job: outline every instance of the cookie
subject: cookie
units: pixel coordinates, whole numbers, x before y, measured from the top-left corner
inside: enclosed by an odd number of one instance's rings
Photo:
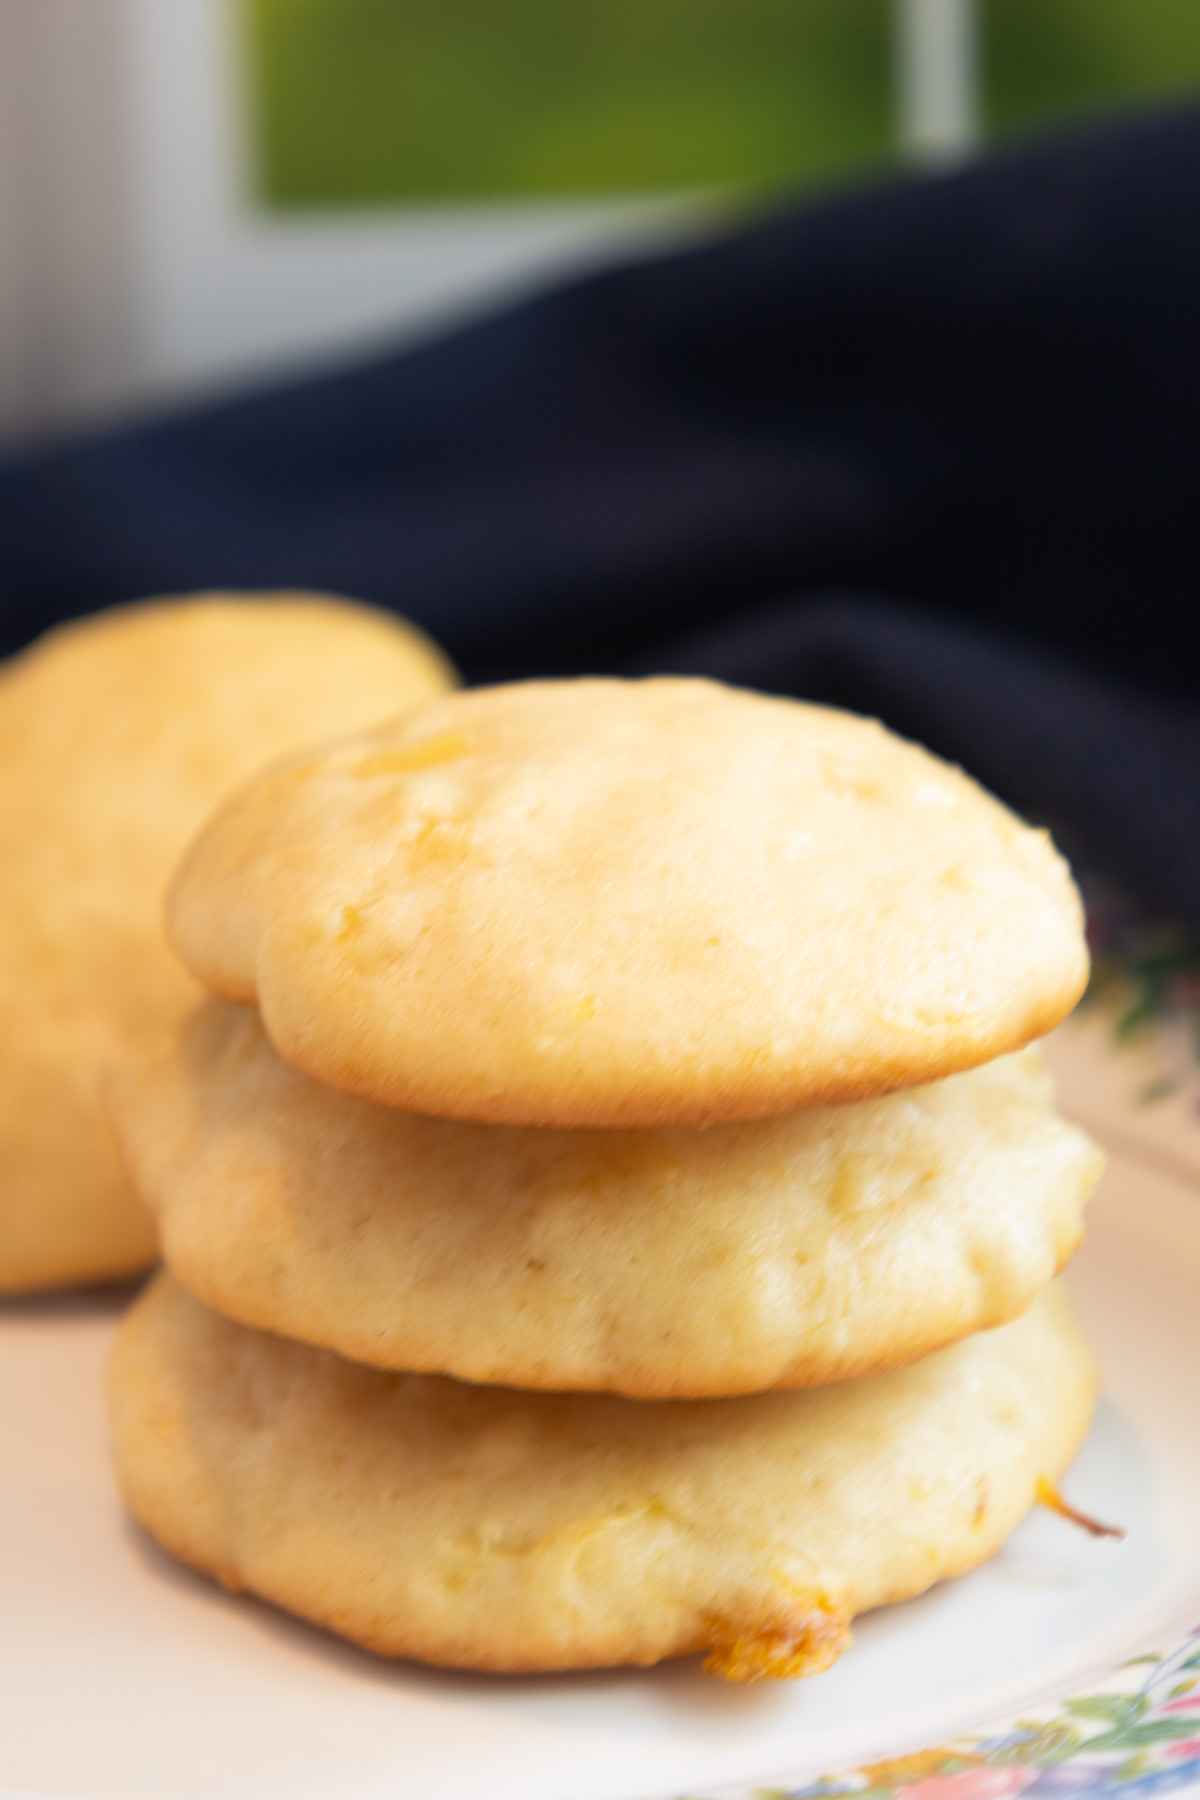
[[[197,991],[162,942],[163,887],[190,837],[226,790],[298,740],[358,727],[445,689],[449,667],[423,635],[373,610],[311,596],[283,595],[270,598],[201,597],[118,609],[56,630],[0,670],[0,889],[5,921],[0,956],[0,1294],[113,1278],[145,1267],[155,1254],[152,1228],[125,1176],[95,1092],[98,1073],[118,1048],[192,1003]]]
[[[253,1011],[211,1000],[156,1060],[129,1067],[114,1086],[115,1113],[131,1174],[158,1221],[165,1258],[178,1279],[203,1302],[244,1323],[331,1348],[359,1362],[526,1388],[613,1390],[639,1396],[719,1395],[830,1382],[914,1357],[1020,1313],[1075,1249],[1101,1157],[1081,1131],[1060,1121],[1036,1048],[924,1087],[851,1105],[714,1128],[576,1132],[462,1124],[387,1109],[315,1084],[276,1057]]]
[[[417,1375],[386,1374],[223,1320],[162,1275],[121,1324],[110,1375],[117,1475],[131,1511],[166,1548],[235,1589],[246,1589],[383,1654],[484,1671],[549,1670],[646,1663],[705,1649],[727,1674],[814,1673],[836,1657],[856,1613],[912,1595],[989,1557],[1032,1505],[1038,1479],[1056,1480],[1084,1435],[1094,1399],[1093,1365],[1057,1284],[1019,1321],[974,1337],[911,1366],[828,1388],[731,1400],[638,1402],[607,1396],[528,1394]]]
[[[701,1125],[868,1097],[976,1066],[1047,1031],[1077,1000],[1088,972],[1080,905],[1068,872],[1044,833],[1028,828],[960,772],[871,722],[844,713],[689,679],[585,680],[518,684],[450,696],[420,714],[263,773],[222,809],[194,844],[172,889],[168,928],[188,967],[218,995],[258,1003],[279,1053],[318,1080],[408,1110],[481,1122],[570,1127]]]

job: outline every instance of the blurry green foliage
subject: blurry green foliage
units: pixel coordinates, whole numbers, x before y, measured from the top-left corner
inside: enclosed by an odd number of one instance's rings
[[[260,197],[279,207],[345,207],[512,197],[565,197],[724,187],[766,190],[877,166],[894,155],[890,0],[456,0],[242,0]],[[987,129],[997,134],[1193,86],[1200,75],[1200,0],[981,0],[981,49]]]
[[[1200,4],[1195,0],[987,0],[980,6],[984,112],[987,129],[995,134],[1145,103],[1160,97],[1177,96],[1200,85]]]
[[[890,138],[888,0],[511,0],[245,0],[260,191],[271,205],[314,206],[515,196],[582,196],[702,187],[778,186],[799,175],[870,165],[887,155]]]

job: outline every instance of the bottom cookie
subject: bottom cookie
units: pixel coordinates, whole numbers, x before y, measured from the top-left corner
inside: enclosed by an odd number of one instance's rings
[[[247,1589],[382,1654],[477,1670],[531,1672],[645,1663],[704,1649],[716,1671],[737,1678],[815,1673],[837,1658],[856,1613],[916,1594],[990,1556],[1032,1505],[1038,1480],[1055,1480],[1084,1436],[1094,1400],[1094,1369],[1060,1284],[1048,1289],[1023,1318],[906,1367],[828,1388],[709,1401],[655,1402],[474,1387],[440,1377],[387,1374],[225,1321],[159,1276],[120,1327],[110,1377],[118,1480],[133,1514],[167,1549],[235,1589]]]

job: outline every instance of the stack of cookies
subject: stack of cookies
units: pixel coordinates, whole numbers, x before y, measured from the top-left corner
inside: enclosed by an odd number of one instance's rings
[[[1059,1119],[1032,1041],[1071,1009],[1087,977],[1079,901],[1053,846],[956,771],[870,721],[691,680],[524,683],[446,697],[373,733],[273,765],[224,807],[193,846],[174,884],[168,918],[175,949],[212,995],[157,1054],[118,1082],[115,1111],[130,1170],[157,1219],[167,1267],[121,1328],[112,1375],[118,1476],[134,1514],[186,1561],[382,1652],[473,1669],[546,1670],[647,1662],[702,1649],[728,1675],[813,1673],[835,1658],[856,1612],[921,1591],[991,1554],[1078,1447],[1093,1407],[1093,1367],[1054,1277],[1075,1247],[1100,1159],[1083,1135]]]

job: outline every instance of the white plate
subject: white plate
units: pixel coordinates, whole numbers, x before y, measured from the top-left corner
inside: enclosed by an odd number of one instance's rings
[[[1033,1517],[992,1564],[965,1580],[860,1623],[853,1648],[833,1671],[807,1683],[739,1689],[718,1684],[689,1663],[645,1673],[538,1679],[462,1678],[377,1662],[250,1600],[232,1599],[168,1562],[122,1520],[108,1474],[101,1397],[102,1364],[118,1307],[112,1299],[16,1304],[0,1310],[0,1773],[7,1794],[271,1800],[273,1796],[461,1800],[609,1800],[801,1788],[834,1769],[817,1790],[902,1794],[906,1800],[1005,1800],[1008,1795],[1138,1795],[1200,1784],[1200,1618],[1200,1440],[1196,1387],[1200,1369],[1200,1193],[1185,1169],[1143,1159],[1124,1136],[1094,1210],[1090,1238],[1074,1269],[1074,1288],[1106,1369],[1106,1396],[1093,1434],[1066,1486],[1076,1504],[1126,1527],[1124,1544],[1097,1542],[1046,1512]],[[865,1762],[925,1750],[907,1766],[863,1772]]]

